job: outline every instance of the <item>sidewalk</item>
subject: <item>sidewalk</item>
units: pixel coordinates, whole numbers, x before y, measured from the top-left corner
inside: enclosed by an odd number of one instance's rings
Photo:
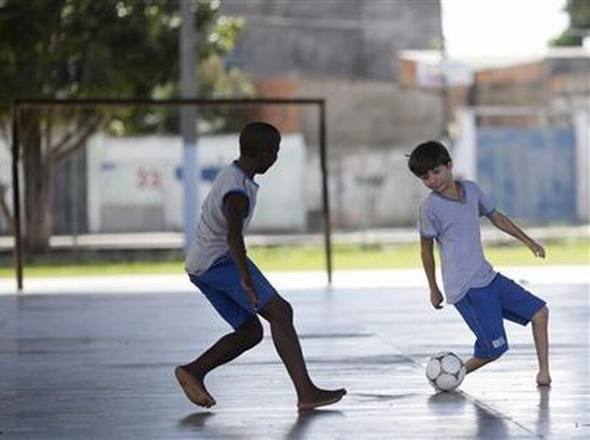
[[[49,242],[52,249],[66,249],[76,246],[81,249],[112,250],[181,250],[184,242],[183,234],[178,232],[148,232],[140,233],[86,234],[75,236],[53,236]],[[390,228],[388,229],[373,229],[365,231],[335,232],[332,235],[333,244],[398,244],[415,243],[417,239],[417,231],[413,228]],[[323,245],[323,234],[284,234],[260,235],[254,234],[245,237],[248,246],[308,245]],[[562,226],[532,227],[526,229],[528,234],[541,241],[555,239],[573,239],[590,238],[590,225],[579,225],[575,226]],[[485,225],[482,228],[482,238],[485,243],[499,243],[511,241],[513,239],[493,226]],[[14,246],[13,237],[0,237],[0,252],[9,252]]]
[[[94,294],[123,293],[158,293],[162,292],[179,293],[195,291],[186,276],[182,272],[172,275],[145,275],[72,277],[24,278],[24,294],[81,294],[90,293]],[[380,289],[403,288],[428,288],[422,268],[410,269],[380,270],[335,270],[332,286],[328,287],[325,271],[269,272],[265,274],[278,291],[292,291],[338,289]],[[540,286],[559,284],[586,285],[586,291],[590,286],[590,265],[551,266],[515,266],[496,269],[505,275],[522,283]],[[16,294],[16,282],[12,279],[0,279],[0,294]]]

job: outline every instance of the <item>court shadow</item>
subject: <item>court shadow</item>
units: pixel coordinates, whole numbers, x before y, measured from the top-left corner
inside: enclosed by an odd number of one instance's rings
[[[434,414],[442,418],[446,417],[449,418],[456,416],[460,416],[469,432],[464,434],[471,438],[482,439],[495,439],[508,438],[509,434],[507,426],[504,419],[496,414],[475,403],[467,404],[471,402],[462,394],[458,392],[441,392],[431,396],[427,403],[430,411]],[[473,408],[474,412],[475,432],[471,430],[472,423],[467,421],[465,413],[468,408]]]
[[[543,436],[543,437],[551,435],[551,426],[550,403],[550,397],[551,387],[544,386],[542,387],[538,387],[539,397],[538,409],[536,425],[537,435]]]
[[[335,420],[332,419],[344,417],[344,414],[338,410],[314,409],[316,410],[304,411],[299,412],[295,422],[285,437],[287,440],[295,440],[307,438],[310,438],[308,434],[313,424],[321,423],[330,423]]]
[[[213,412],[197,412],[190,414],[185,417],[178,422],[178,427],[185,429],[200,429],[204,427],[206,420],[210,418],[215,415]]]
[[[474,404],[477,428],[475,439],[500,439],[509,438],[510,434],[504,418],[500,417],[492,412],[485,409],[476,404]]]
[[[439,392],[429,397],[427,403],[429,410],[439,416],[457,415],[465,411],[465,406],[468,401],[461,393],[455,392]]]
[[[391,394],[367,393],[356,393],[349,396],[354,397],[359,399],[357,400],[383,402],[388,401],[401,400],[410,398],[414,397],[418,395],[417,393]]]

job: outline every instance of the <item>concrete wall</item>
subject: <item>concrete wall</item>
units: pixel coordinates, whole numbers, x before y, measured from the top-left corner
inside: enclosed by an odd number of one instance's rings
[[[236,64],[256,78],[297,74],[338,78],[358,78],[391,81],[397,81],[399,69],[398,51],[409,49],[429,49],[435,47],[440,40],[441,30],[441,9],[439,0],[401,0],[391,1],[359,0],[355,1],[325,0],[318,2],[314,0],[225,0],[221,2],[221,10],[227,14],[242,16],[245,21],[245,29],[229,62]]]
[[[590,52],[580,49],[576,51],[570,51],[564,50],[551,52],[547,57],[530,62],[478,71],[475,75],[476,85],[476,105],[546,106],[560,104],[562,108],[572,107],[577,105],[588,106],[590,95]]]
[[[353,152],[363,145],[373,149],[407,148],[421,141],[439,136],[442,131],[442,99],[439,93],[430,91],[406,89],[390,83],[365,81],[331,80],[320,80],[308,78],[299,78],[298,83],[299,96],[326,96],[328,141],[331,157]],[[312,139],[317,131],[317,116],[310,112],[304,112],[302,116],[302,131]]]
[[[330,161],[329,172],[329,182],[332,223],[338,229],[350,230],[402,226],[413,226],[417,217],[417,202],[426,195],[425,187],[408,171],[406,155],[411,150],[372,150],[367,147],[354,152],[350,152]],[[321,212],[321,191],[318,158],[313,156],[308,162],[308,176],[306,188],[308,216],[312,228],[318,229],[321,224],[318,220]]]

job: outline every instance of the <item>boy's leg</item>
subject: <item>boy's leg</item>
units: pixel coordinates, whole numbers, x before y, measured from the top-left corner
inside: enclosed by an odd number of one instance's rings
[[[545,306],[535,314],[532,319],[532,329],[539,366],[539,371],[537,375],[537,384],[541,386],[547,386],[551,384],[551,379],[549,371],[548,348],[548,323],[549,313],[548,308]]]
[[[215,368],[232,360],[256,345],[262,340],[263,334],[262,325],[257,317],[253,317],[246,322],[232,333],[227,334],[221,338],[198,358],[194,361],[182,367],[198,378],[203,379],[207,373]]]
[[[545,386],[551,384],[551,379],[549,370],[548,351],[548,317],[549,313],[545,302],[525,289],[517,283],[506,277],[499,275],[503,284],[502,295],[503,314],[506,319],[522,325],[526,325],[532,321],[532,330],[538,361],[539,369],[536,379],[538,385]]]
[[[256,345],[262,340],[263,332],[262,326],[258,318],[254,316],[233,332],[222,337],[197,359],[188,364],[177,367],[175,371],[176,376],[190,400],[198,405],[208,407],[213,406],[216,402],[206,389],[204,385],[204,378],[211,370],[232,360]]]
[[[340,400],[346,393],[346,389],[330,390],[320,389],[313,383],[309,376],[298,337],[293,324],[293,313],[291,305],[277,294],[258,312],[270,323],[272,336],[275,347],[285,366],[295,386],[298,398],[298,407],[302,410],[309,410],[321,406],[333,404]]]
[[[466,373],[468,374],[498,359],[502,354],[508,350],[508,345],[504,326],[498,285],[496,277],[491,283],[483,287],[470,289],[462,299],[454,305],[476,337],[473,357],[465,361]]]
[[[233,327],[234,331],[222,337],[205,352],[194,361],[188,364],[176,367],[175,372],[176,377],[188,398],[194,403],[201,406],[210,407],[216,403],[214,398],[208,392],[204,384],[205,375],[215,368],[234,359],[244,352],[258,344],[262,339],[263,329],[254,309],[247,301],[244,294],[240,296],[233,294],[239,288],[239,279],[235,275],[235,268],[230,260],[221,260],[204,274],[198,277],[190,275],[191,282],[197,286],[225,321]]]
[[[498,359],[498,357],[490,358],[482,358],[472,357],[465,362],[466,374],[468,374],[480,368],[489,363]]]

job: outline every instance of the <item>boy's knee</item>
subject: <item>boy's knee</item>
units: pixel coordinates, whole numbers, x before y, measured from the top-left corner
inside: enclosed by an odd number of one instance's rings
[[[282,299],[281,299],[279,308],[282,319],[289,322],[293,320],[293,313],[294,315],[293,309],[290,303]]]
[[[293,309],[291,305],[285,300],[279,296],[274,296],[268,303],[259,313],[268,321],[272,324],[275,323],[292,323],[293,319]]]
[[[242,335],[244,342],[247,346],[252,347],[256,345],[262,341],[263,337],[263,328],[261,323],[257,318],[253,318],[248,321],[241,326],[237,331]]]
[[[549,317],[549,311],[547,306],[543,306],[540,310],[536,312],[532,319],[533,324],[539,324],[543,323],[547,321]]]

